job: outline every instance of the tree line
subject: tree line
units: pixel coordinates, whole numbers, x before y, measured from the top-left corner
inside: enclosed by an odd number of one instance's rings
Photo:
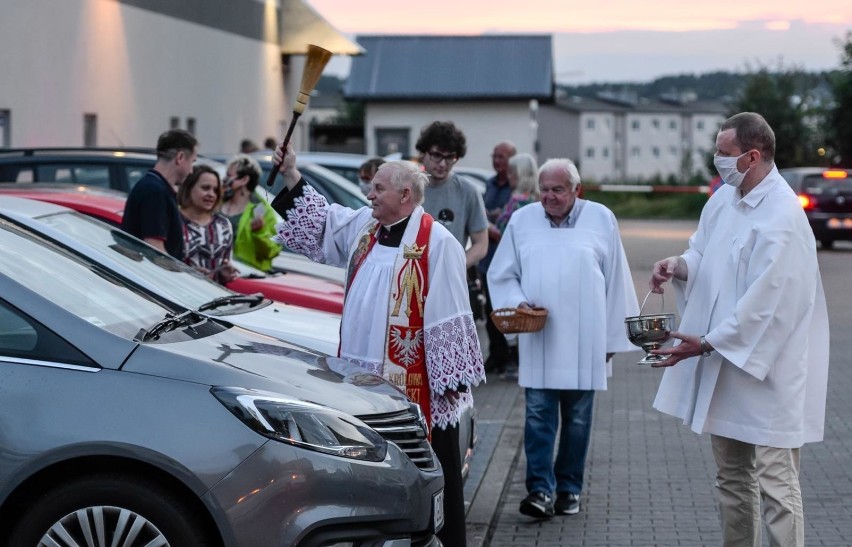
[[[743,111],[754,111],[763,115],[776,133],[776,163],[779,168],[803,166],[837,166],[852,168],[852,30],[836,43],[840,50],[840,68],[830,71],[810,72],[794,67],[757,65],[747,67],[745,73],[716,72],[694,75],[665,76],[648,83],[589,84],[577,86],[560,86],[570,95],[594,97],[603,92],[631,93],[639,97],[655,98],[663,95],[689,93],[700,100],[718,100],[727,106],[730,114]]]

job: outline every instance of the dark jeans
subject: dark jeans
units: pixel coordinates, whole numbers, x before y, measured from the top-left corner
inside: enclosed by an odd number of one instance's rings
[[[551,495],[555,492],[580,494],[583,486],[584,469],[590,438],[594,391],[541,389],[525,388],[526,412],[524,441],[527,460],[526,488],[529,493],[537,491]],[[561,414],[562,424],[556,459],[554,463],[553,454]]]
[[[432,429],[432,447],[443,469],[444,479],[444,505],[445,521],[442,528],[437,535],[446,547],[453,546],[466,547],[465,513],[463,483],[461,467],[459,429],[457,425],[444,430],[437,428]]]
[[[485,297],[486,330],[489,338],[489,346],[488,369],[504,368],[509,360],[509,348],[505,337],[497,328],[490,317],[493,310],[492,303],[488,288],[486,276],[480,273],[480,277]]]

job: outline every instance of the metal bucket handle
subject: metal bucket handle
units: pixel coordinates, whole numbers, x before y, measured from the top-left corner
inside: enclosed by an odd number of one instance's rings
[[[653,293],[653,290],[649,290],[644,299],[643,300],[642,306],[640,307],[640,311],[639,315],[642,316],[642,312],[649,296]],[[660,293],[661,295],[661,304],[660,313],[663,313],[664,309],[664,293]]]

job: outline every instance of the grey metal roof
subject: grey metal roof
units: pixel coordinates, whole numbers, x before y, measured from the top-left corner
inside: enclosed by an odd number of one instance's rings
[[[350,99],[373,100],[483,100],[522,99],[550,100],[553,96],[553,67],[552,40],[550,35],[425,36],[374,36],[357,36],[358,43],[367,51],[366,55],[353,58],[349,76],[344,88],[344,95]]]

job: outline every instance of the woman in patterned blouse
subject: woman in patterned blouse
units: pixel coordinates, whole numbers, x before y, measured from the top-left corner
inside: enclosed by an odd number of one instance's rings
[[[187,179],[181,184],[178,194],[178,199],[184,223],[183,227],[185,256],[184,261],[219,283],[227,283],[233,280],[239,273],[230,261],[233,248],[233,229],[228,219],[218,212],[223,192],[220,178],[215,170],[205,165],[197,165]]]

